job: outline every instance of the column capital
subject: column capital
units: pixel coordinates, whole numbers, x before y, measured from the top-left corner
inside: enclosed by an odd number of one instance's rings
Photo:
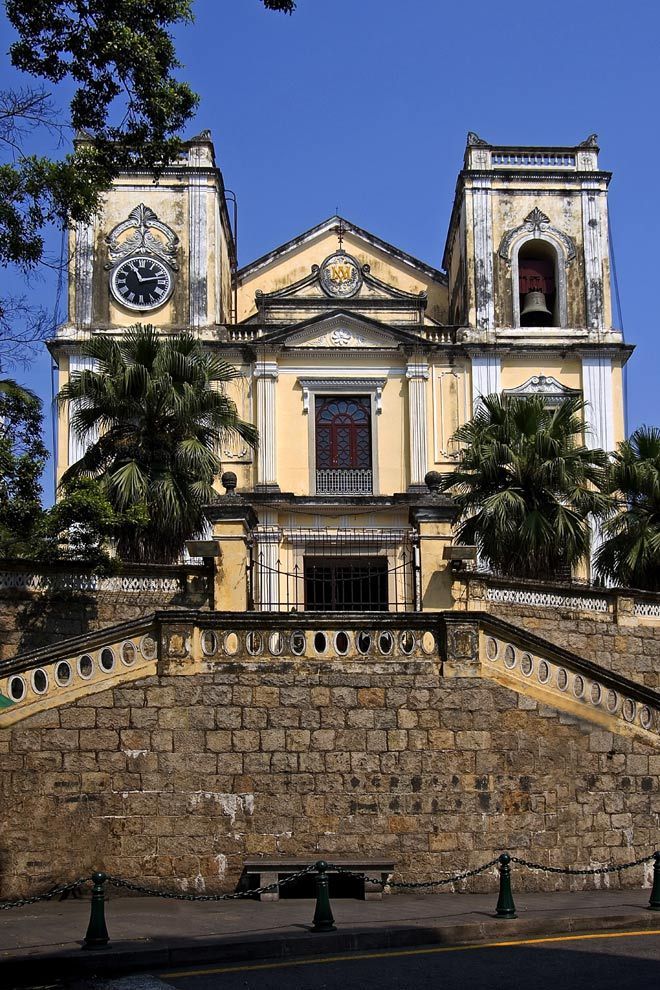
[[[406,378],[410,381],[415,380],[428,380],[429,376],[429,366],[427,360],[414,357],[410,357],[407,362]]]
[[[255,378],[268,378],[274,380],[278,380],[279,370],[277,360],[258,359],[255,365],[253,374]]]

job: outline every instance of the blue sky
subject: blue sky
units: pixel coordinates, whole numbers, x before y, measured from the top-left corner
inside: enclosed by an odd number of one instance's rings
[[[575,144],[595,130],[599,135],[602,167],[614,171],[610,201],[625,337],[638,346],[628,368],[629,429],[643,422],[660,424],[658,389],[659,276],[655,274],[660,211],[656,173],[660,155],[660,131],[657,126],[659,5],[651,0],[632,0],[626,5],[610,0],[553,0],[545,3],[477,1],[459,5],[433,0],[300,0],[292,18],[266,11],[258,0],[194,0],[195,24],[176,31],[183,75],[202,98],[191,133],[210,127],[227,186],[236,192],[239,203],[239,252],[241,265],[339,210],[346,217],[433,265],[440,265],[453,192],[468,129],[497,144]],[[43,354],[27,372],[17,368],[16,377],[30,383],[50,402],[49,360]],[[52,308],[56,292],[56,275],[46,270],[29,289]],[[4,59],[0,67],[0,87],[17,81]],[[0,38],[4,52],[11,41],[11,30],[1,21]]]

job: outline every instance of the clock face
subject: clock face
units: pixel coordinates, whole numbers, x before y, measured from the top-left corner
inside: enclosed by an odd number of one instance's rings
[[[110,283],[112,294],[122,305],[130,309],[140,311],[154,309],[164,304],[171,294],[174,286],[173,277],[168,267],[157,259],[147,256],[134,256],[117,266],[111,276]]]

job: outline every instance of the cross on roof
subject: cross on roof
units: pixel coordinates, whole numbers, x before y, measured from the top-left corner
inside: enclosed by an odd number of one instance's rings
[[[342,251],[343,249],[343,240],[346,229],[342,218],[339,218],[339,223],[332,230],[337,233],[339,245],[339,250]]]

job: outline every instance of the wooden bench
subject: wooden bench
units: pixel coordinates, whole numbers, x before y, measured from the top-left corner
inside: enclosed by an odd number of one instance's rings
[[[283,859],[275,860],[264,858],[244,861],[243,875],[249,884],[249,879],[256,876],[256,887],[267,886],[298,872],[310,865],[311,859]],[[328,874],[338,874],[336,867],[373,877],[379,877],[385,884],[389,881],[394,871],[394,861],[379,859],[333,859]],[[383,886],[365,879],[362,883],[362,899],[367,900],[382,899]],[[275,901],[279,899],[279,889],[259,895],[261,901]],[[314,871],[312,878],[316,875]]]

